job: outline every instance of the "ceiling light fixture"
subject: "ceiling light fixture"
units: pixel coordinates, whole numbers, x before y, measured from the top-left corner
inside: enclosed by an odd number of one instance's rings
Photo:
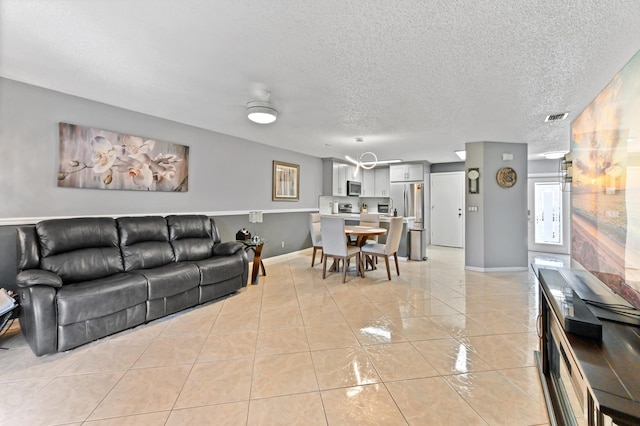
[[[456,155],[461,159],[459,160],[465,161],[466,159],[466,150],[456,150],[458,151],[454,151]]]
[[[253,122],[260,124],[269,124],[275,122],[277,118],[278,112],[273,105],[273,104],[268,101],[251,101],[247,103],[247,115],[249,119]]]
[[[356,160],[345,154],[345,158],[356,166],[356,168],[353,174],[353,177],[356,177],[360,168],[367,170],[373,169],[376,165],[383,164],[387,164],[398,163],[403,161],[399,159],[385,160],[378,160],[377,156],[372,152],[368,151],[363,153],[359,155],[358,159]],[[364,139],[360,138],[356,138],[356,143],[362,143]]]
[[[563,158],[566,152],[560,151],[553,151],[551,152],[547,152],[543,153],[544,158],[547,159],[558,159]]]

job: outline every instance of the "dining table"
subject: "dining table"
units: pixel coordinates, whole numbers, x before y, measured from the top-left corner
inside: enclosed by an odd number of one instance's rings
[[[353,225],[345,225],[345,234],[347,237],[354,236],[356,237],[356,246],[360,247],[364,246],[364,245],[369,238],[386,234],[388,230],[384,228]],[[370,265],[372,269],[376,269],[374,263],[369,258],[365,262],[365,266]],[[336,265],[335,260],[329,270],[334,272],[336,269]]]
[[[345,233],[347,237],[352,236],[357,237],[356,244],[358,247],[362,247],[370,237],[382,235],[386,233],[387,229],[383,228],[354,225],[345,225]]]

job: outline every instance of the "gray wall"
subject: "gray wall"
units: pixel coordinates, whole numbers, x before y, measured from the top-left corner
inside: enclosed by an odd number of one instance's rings
[[[439,173],[452,172],[465,171],[465,162],[453,162],[451,163],[435,163],[430,165],[430,173]]]
[[[559,171],[560,164],[560,160],[552,160],[543,159],[537,160],[529,161],[528,166],[528,174],[554,173],[558,173],[560,176],[560,169]]]
[[[528,257],[527,236],[527,181],[528,169],[527,144],[487,142],[466,143],[467,158],[466,167],[480,167],[480,194],[466,194],[466,206],[474,205],[479,207],[477,212],[467,212],[466,221],[466,235],[465,266],[482,270],[490,270],[527,268]],[[511,167],[516,171],[518,178],[516,184],[510,188],[501,188],[496,181],[497,171],[503,167]],[[502,161],[502,153],[510,153],[514,155],[513,161]]]
[[[265,212],[263,224],[258,224],[258,233],[269,240],[263,251],[265,258],[310,247],[308,232],[308,211],[316,209],[322,186],[322,163],[321,159],[166,120],[9,80],[0,78],[0,158],[4,159],[0,172],[0,226],[0,248],[0,286],[12,287],[15,279],[15,225],[38,218],[62,216],[197,213],[215,216],[224,238],[232,239],[241,227],[249,227],[247,210],[261,210]],[[121,132],[190,146],[189,173],[189,191],[185,193],[172,193],[58,188],[56,178],[58,167],[58,125],[60,121],[96,128]],[[300,164],[300,200],[296,202],[275,202],[271,200],[272,159]]]
[[[0,218],[12,218],[69,215],[105,214],[110,215],[157,213],[316,208],[322,185],[322,161],[317,158],[174,122],[0,78],[0,156],[3,160],[3,166],[0,170],[0,199],[4,200],[0,207]],[[60,121],[102,129],[127,133],[190,146],[189,179],[189,192],[175,193],[58,188],[56,178],[58,167],[58,125]],[[300,202],[271,202],[271,181],[272,159],[301,164]]]

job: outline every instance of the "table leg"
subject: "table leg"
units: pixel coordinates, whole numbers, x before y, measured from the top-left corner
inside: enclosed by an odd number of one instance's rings
[[[261,258],[261,254],[263,243],[255,247],[250,247],[253,249],[254,253],[253,265],[252,269],[251,282],[253,285],[258,284],[258,274],[261,266],[264,275],[267,276]]]

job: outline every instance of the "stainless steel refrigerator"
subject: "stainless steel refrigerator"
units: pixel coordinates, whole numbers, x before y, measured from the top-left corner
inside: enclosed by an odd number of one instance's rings
[[[412,183],[391,183],[391,190],[392,208],[397,210],[398,216],[410,217],[414,217],[415,221],[413,227],[409,229],[407,235],[402,238],[406,240],[406,255],[412,260],[427,260],[426,251],[426,231],[424,228],[424,184],[420,182]]]
[[[392,204],[390,215],[396,208],[398,216],[409,217],[415,217],[415,221],[413,229],[424,229],[424,183],[420,182],[405,183],[400,182],[391,183],[390,193]]]

